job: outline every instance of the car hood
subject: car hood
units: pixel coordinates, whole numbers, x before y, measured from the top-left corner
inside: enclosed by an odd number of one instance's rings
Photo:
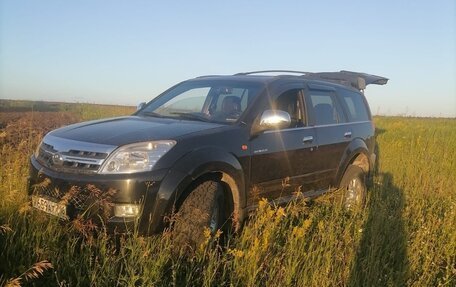
[[[61,138],[85,142],[117,146],[138,142],[157,140],[175,139],[184,135],[205,130],[222,127],[223,125],[219,124],[195,121],[146,117],[131,116],[125,117],[113,118],[95,121],[85,122],[71,125],[52,131],[50,135]]]

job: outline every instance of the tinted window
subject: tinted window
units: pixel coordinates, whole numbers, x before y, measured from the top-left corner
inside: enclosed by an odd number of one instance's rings
[[[314,113],[315,119],[315,124],[318,125],[336,124],[341,122],[341,117],[333,97],[329,94],[321,93],[314,93],[310,92],[310,96],[309,96]]]
[[[343,91],[341,94],[343,101],[346,106],[348,114],[350,121],[368,121],[369,117],[365,102],[364,101],[361,94],[355,92],[347,91]]]
[[[293,89],[285,92],[281,94],[273,104],[273,109],[285,111],[290,114],[291,122],[290,128],[296,127],[303,126],[303,116],[300,98],[300,89]]]

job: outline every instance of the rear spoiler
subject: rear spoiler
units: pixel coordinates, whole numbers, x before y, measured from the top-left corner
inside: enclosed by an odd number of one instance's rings
[[[386,85],[389,79],[384,77],[363,73],[341,70],[343,71],[337,72],[330,72],[308,73],[306,75],[307,77],[315,79],[319,79],[334,82],[355,88],[359,90],[364,90],[367,85],[373,84],[380,85]]]
[[[235,74],[237,76],[257,74],[268,73],[300,74],[301,76],[313,79],[333,82],[345,85],[351,87],[355,88],[361,91],[365,89],[367,85],[373,84],[380,85],[385,85],[389,79],[379,76],[349,71],[331,72],[323,72],[313,73],[300,71],[282,70],[264,70],[260,71],[256,71],[239,73]]]

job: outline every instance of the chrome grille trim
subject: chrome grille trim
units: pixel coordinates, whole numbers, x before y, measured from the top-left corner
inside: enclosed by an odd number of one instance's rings
[[[48,133],[44,138],[39,148],[37,160],[45,166],[53,170],[62,172],[79,173],[96,173],[110,153],[116,149],[116,146],[106,145],[93,143],[83,142],[56,137]]]
[[[104,158],[100,159],[94,159],[78,157],[67,156],[63,154],[62,153],[62,158],[64,161],[80,163],[85,164],[93,164],[100,165],[104,162]]]
[[[57,151],[61,152],[80,151],[92,152],[101,153],[105,153],[110,154],[113,150],[117,148],[117,146],[85,142],[57,137],[50,134],[48,134],[44,137],[43,142],[51,146]]]

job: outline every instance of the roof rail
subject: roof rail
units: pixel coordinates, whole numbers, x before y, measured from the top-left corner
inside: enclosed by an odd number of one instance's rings
[[[247,75],[265,73],[286,73],[301,74],[306,75],[310,73],[308,72],[299,71],[287,70],[260,70],[262,71],[258,71],[244,72],[235,74],[233,74],[237,76],[242,75]]]

